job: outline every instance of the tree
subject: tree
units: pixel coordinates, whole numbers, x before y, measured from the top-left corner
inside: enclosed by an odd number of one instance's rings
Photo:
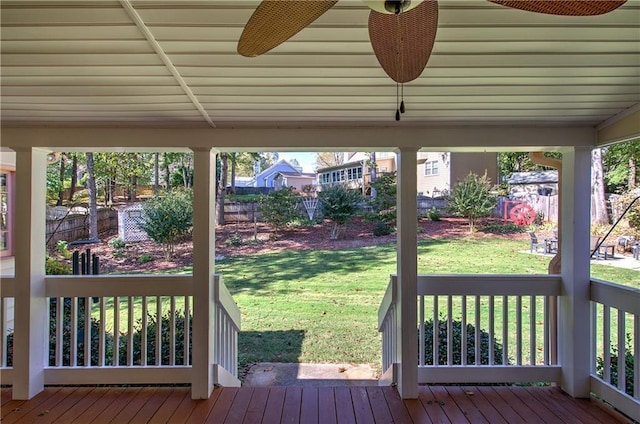
[[[609,225],[609,219],[605,196],[604,174],[601,149],[597,148],[592,151],[592,170],[591,174],[592,180],[592,194],[594,214],[593,224],[604,225]]]
[[[262,214],[265,221],[272,225],[275,229],[276,234],[285,228],[288,224],[301,217],[297,209],[297,205],[300,200],[299,196],[295,194],[293,187],[286,187],[279,190],[274,191],[266,195],[261,195],[258,202],[259,204],[258,209]]]
[[[508,178],[513,172],[527,172],[541,170],[546,170],[550,168],[535,164],[529,156],[528,152],[503,152],[498,155],[498,161],[499,175],[503,178]],[[556,152],[546,152],[545,156],[556,158],[561,158],[561,154]]]
[[[169,260],[173,256],[175,244],[189,235],[193,225],[193,195],[191,189],[175,189],[163,196],[151,198],[143,204],[144,216],[139,222],[140,228],[146,232],[151,239],[158,243],[162,244],[166,259]]]
[[[220,177],[218,181],[217,188],[217,206],[216,221],[217,225],[225,225],[224,208],[225,196],[227,183],[228,163],[228,154],[223,152],[219,154],[220,162]]]
[[[78,163],[78,154],[74,152],[75,153],[71,153],[72,164],[71,173],[71,180],[68,201],[72,203],[75,192],[75,189],[77,185]]]
[[[376,196],[371,198],[369,202],[373,208],[376,215],[376,220],[391,228],[396,226],[397,204],[397,193],[396,172],[391,173],[383,173],[371,184],[376,193]]]
[[[447,209],[454,215],[467,218],[469,223],[469,232],[473,232],[478,219],[483,217],[490,216],[496,205],[496,199],[492,192],[493,188],[487,175],[479,176],[473,173],[469,173],[463,181],[457,183],[453,188],[449,197],[447,197],[448,203]]]
[[[637,163],[640,163],[640,138],[638,138],[627,142],[615,144],[608,147],[603,150],[603,163],[605,171],[605,179],[611,191],[622,192],[626,189],[630,190],[638,186],[638,182],[640,170]]]
[[[323,216],[333,222],[331,233],[331,239],[336,240],[341,232],[346,226],[353,215],[357,212],[359,204],[361,200],[361,195],[358,191],[350,190],[344,186],[338,184],[324,189],[319,194],[319,198]]]
[[[89,240],[98,240],[98,230],[97,207],[97,193],[95,173],[94,157],[93,153],[86,153],[87,171],[88,176],[87,183],[89,194]]]
[[[344,154],[341,152],[317,152],[316,155],[316,167],[321,168],[335,166],[340,165],[344,163]]]

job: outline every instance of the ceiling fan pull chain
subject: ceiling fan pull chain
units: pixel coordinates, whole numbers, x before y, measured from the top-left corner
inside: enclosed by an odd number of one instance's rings
[[[399,83],[396,82],[396,105],[397,109],[396,110],[395,119],[396,121],[400,121],[400,114],[401,106],[399,106]]]
[[[405,113],[404,94],[404,83],[402,83],[401,86],[401,96],[400,109],[399,107],[400,112],[404,114]]]

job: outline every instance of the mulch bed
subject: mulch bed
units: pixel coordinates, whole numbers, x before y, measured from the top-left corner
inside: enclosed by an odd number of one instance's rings
[[[313,226],[288,229],[275,236],[272,227],[263,223],[228,223],[216,229],[216,257],[231,257],[287,250],[320,249],[346,249],[395,242],[396,233],[378,237],[373,235],[374,224],[355,217],[338,240],[330,240],[332,222],[327,221]],[[164,256],[161,246],[152,241],[133,242],[128,243],[122,256],[114,255],[114,249],[108,245],[108,241],[116,235],[112,235],[103,238],[100,243],[78,246],[79,250],[89,249],[99,256],[101,273],[117,272],[122,273],[166,270],[192,265],[192,242],[184,242],[177,245],[172,260],[167,260]],[[527,233],[507,234],[491,234],[480,231],[470,234],[466,220],[462,218],[450,218],[446,217],[437,222],[422,218],[418,223],[422,229],[418,234],[418,239],[435,238],[487,237],[518,239],[528,239]],[[151,254],[152,260],[142,263],[141,258]],[[241,243],[233,243],[234,240],[241,240]]]

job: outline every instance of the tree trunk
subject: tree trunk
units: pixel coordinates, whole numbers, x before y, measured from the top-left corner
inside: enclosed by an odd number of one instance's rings
[[[632,155],[629,159],[629,167],[628,186],[629,191],[637,186],[636,173],[637,175],[637,164],[635,159]]]
[[[157,197],[159,193],[159,154],[157,151],[154,155],[154,193]]]
[[[88,178],[87,182],[89,194],[89,239],[94,240],[98,240],[98,230],[97,207],[97,197],[93,153],[86,153]]]
[[[65,154],[61,152],[60,156],[59,173],[60,185],[60,189],[58,195],[58,199],[56,205],[57,206],[61,206],[63,205],[64,189],[64,182],[66,169],[65,168]]]
[[[370,194],[372,198],[376,198],[376,191],[373,185],[375,182],[377,178],[376,171],[377,170],[376,157],[375,152],[371,152],[370,157],[370,180],[371,192]]]
[[[230,192],[231,194],[235,194],[235,187],[236,173],[237,159],[238,153],[233,153],[231,156],[231,185]]]
[[[592,153],[592,184],[593,206],[594,207],[593,214],[592,223],[599,225],[609,225],[609,218],[606,203],[605,194],[604,175],[602,159],[601,149],[594,149]]]
[[[167,153],[163,153],[163,165],[165,173],[165,177],[166,189],[168,191],[170,191],[171,187],[170,176],[169,162],[168,160]]]
[[[77,185],[78,160],[77,153],[73,153],[72,160],[72,164],[71,183],[69,196],[68,198],[69,202],[73,202],[73,197],[75,193],[75,189]]]
[[[227,183],[228,161],[228,153],[220,153],[221,167],[220,179],[218,183],[217,190],[217,206],[216,221],[217,225],[225,225],[224,210],[224,203],[226,187]]]

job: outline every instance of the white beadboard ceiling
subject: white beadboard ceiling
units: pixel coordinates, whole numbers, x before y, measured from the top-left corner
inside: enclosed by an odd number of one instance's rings
[[[420,78],[403,86],[407,113],[395,124],[396,85],[380,68],[369,43],[367,25],[369,9],[360,1],[342,0],[317,21],[284,44],[258,58],[244,58],[235,52],[243,26],[259,2],[255,1],[181,0],[61,1],[2,0],[1,5],[1,117],[3,124],[90,124],[94,125],[181,124],[236,128],[264,123],[275,125],[411,125],[465,123],[490,124],[597,125],[640,104],[640,0],[631,0],[615,12],[595,17],[567,17],[542,15],[506,8],[481,0],[439,0],[439,27],[432,56]]]

